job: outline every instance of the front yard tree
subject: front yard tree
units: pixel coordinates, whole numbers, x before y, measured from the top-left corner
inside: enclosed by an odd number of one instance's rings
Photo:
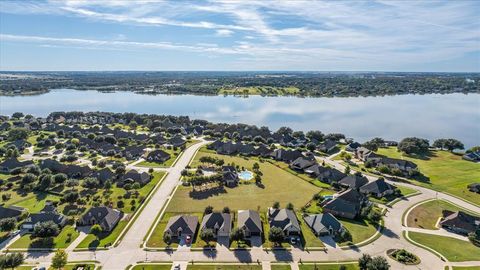
[[[58,269],[62,269],[67,263],[68,259],[68,255],[64,250],[60,249],[56,251],[55,254],[52,259],[52,267]]]
[[[230,234],[230,239],[233,241],[244,241],[245,237],[245,235],[244,231],[238,228],[235,228]]]
[[[172,237],[169,231],[165,232],[163,235],[163,239],[164,243],[168,244],[169,246],[171,243]]]
[[[51,221],[45,221],[47,222],[43,222],[37,223],[34,227],[34,235],[38,237],[44,238],[51,237],[58,235],[59,231],[60,231],[58,225]]]
[[[97,240],[99,236],[103,231],[102,227],[98,224],[93,225],[90,229],[90,233],[96,236]]]
[[[390,266],[388,262],[384,257],[380,256],[375,256],[377,257],[373,257],[367,264],[367,269],[370,270],[386,270],[390,269]]]
[[[272,227],[269,232],[268,238],[269,240],[270,241],[276,244],[277,244],[281,243],[284,239],[285,237],[284,233],[282,229],[277,227]]]
[[[24,263],[24,255],[21,253],[9,253],[11,254],[1,255],[0,256],[0,269],[4,269],[11,268],[12,270]]]
[[[209,242],[213,240],[215,236],[213,230],[211,229],[205,229],[201,231],[200,235],[201,239],[208,243]]]
[[[363,255],[359,258],[358,263],[360,270],[367,270],[368,264],[372,259],[370,255],[368,254],[361,254]]]

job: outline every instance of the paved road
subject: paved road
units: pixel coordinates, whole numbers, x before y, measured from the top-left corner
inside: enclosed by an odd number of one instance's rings
[[[409,228],[402,227],[402,215],[410,207],[428,199],[437,198],[445,199],[472,211],[480,213],[480,207],[468,203],[455,197],[446,194],[438,193],[432,190],[404,183],[394,183],[418,190],[422,194],[401,200],[388,210],[385,216],[385,227],[379,239],[365,246],[346,250],[332,248],[325,251],[307,251],[295,248],[290,251],[265,251],[260,248],[255,248],[250,251],[231,251],[224,249],[213,251],[194,252],[184,249],[173,252],[146,252],[141,247],[144,237],[173,190],[179,183],[181,170],[185,167],[198,149],[207,142],[201,142],[188,148],[180,158],[174,167],[168,170],[169,174],[147,204],[120,244],[116,247],[106,251],[90,252],[69,252],[70,261],[85,260],[99,260],[105,270],[116,269],[124,269],[127,265],[146,260],[151,261],[166,261],[185,262],[189,261],[204,262],[214,261],[229,262],[299,261],[336,261],[357,260],[363,252],[373,255],[385,255],[386,250],[392,248],[405,248],[416,254],[423,260],[419,266],[405,266],[388,259],[393,269],[417,269],[434,270],[443,269],[444,265],[480,265],[480,262],[445,263],[432,253],[414,245],[404,239],[402,233]],[[28,261],[48,263],[52,254],[31,252],[28,256]],[[343,171],[343,166],[337,162],[323,158],[325,162]],[[369,180],[374,180],[374,177],[368,176]]]

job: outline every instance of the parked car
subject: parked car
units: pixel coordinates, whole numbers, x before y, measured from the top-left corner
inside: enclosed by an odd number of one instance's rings
[[[191,242],[191,237],[192,236],[188,235],[186,237],[186,244],[190,244]]]

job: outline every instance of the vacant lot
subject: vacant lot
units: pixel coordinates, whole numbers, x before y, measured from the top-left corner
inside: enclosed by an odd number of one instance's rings
[[[414,241],[435,250],[444,256],[450,261],[454,262],[465,261],[471,261],[478,260],[480,253],[480,248],[475,246],[470,242],[448,237],[414,232],[409,232],[409,237]]]
[[[277,167],[268,162],[260,162],[255,158],[247,158],[232,156],[219,155],[200,151],[196,156],[192,164],[192,167],[200,164],[199,158],[203,156],[213,156],[224,160],[226,164],[233,162],[241,167],[244,167],[251,170],[254,163],[258,162],[260,166],[260,171],[263,173],[262,180],[263,187],[256,186],[254,182],[246,184],[242,184],[233,188],[221,187],[204,191],[193,191],[192,187],[179,187],[169,205],[167,209],[168,212],[203,212],[206,206],[210,205],[219,210],[226,206],[233,210],[248,209],[264,211],[276,201],[280,202],[282,208],[289,202],[293,203],[296,208],[300,208],[308,202],[314,194],[320,191],[321,189],[284,170]]]
[[[354,245],[366,240],[373,236],[376,232],[376,227],[368,222],[363,220],[355,220],[343,219],[339,219],[343,226],[351,233],[352,237],[352,241],[337,243],[342,246]]]
[[[412,181],[413,183],[436,190],[453,194],[471,202],[478,204],[480,204],[480,194],[467,191],[467,185],[475,182],[475,179],[480,179],[480,164],[463,160],[460,155],[456,155],[446,151],[431,151],[428,156],[420,158],[411,157],[398,152],[396,148],[392,147],[388,148],[380,148],[377,153],[395,158],[398,158],[412,161],[418,165],[420,171],[426,176],[430,178],[429,182]]]
[[[437,223],[438,219],[442,217],[442,211],[445,210],[451,211],[453,212],[463,210],[455,205],[446,201],[442,200],[433,200],[419,205],[412,209],[407,218],[407,226],[412,227],[434,230],[439,229],[434,225]]]

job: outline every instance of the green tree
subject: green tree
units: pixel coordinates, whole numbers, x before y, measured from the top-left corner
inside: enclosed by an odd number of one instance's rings
[[[57,269],[61,269],[67,264],[68,260],[68,255],[64,250],[60,249],[58,249],[52,259],[52,267]]]
[[[20,140],[25,139],[27,139],[28,135],[28,130],[24,128],[13,128],[9,130],[7,136],[10,141]]]
[[[215,237],[215,235],[212,229],[203,229],[200,234],[201,239],[208,243],[208,242],[212,241]]]
[[[358,263],[360,270],[367,270],[368,264],[372,259],[370,255],[368,254],[361,254],[363,255],[359,258]]]
[[[163,239],[164,243],[166,243],[168,245],[172,244],[171,243],[172,237],[169,231],[165,232],[163,235]]]
[[[12,270],[24,263],[24,255],[21,253],[9,253],[11,254],[0,255],[0,269],[2,269],[11,268]]]
[[[230,234],[230,239],[233,241],[244,241],[245,237],[245,235],[244,231],[238,228],[233,229]]]
[[[375,256],[377,257],[373,257],[367,264],[367,269],[370,270],[386,270],[390,269],[390,266],[388,262],[385,257],[379,256]]]
[[[283,241],[285,237],[284,233],[282,229],[277,227],[272,227],[269,232],[268,238],[269,240],[277,245]]]
[[[274,202],[272,206],[272,208],[277,209],[281,208],[280,207],[280,203],[277,201],[278,202]]]

